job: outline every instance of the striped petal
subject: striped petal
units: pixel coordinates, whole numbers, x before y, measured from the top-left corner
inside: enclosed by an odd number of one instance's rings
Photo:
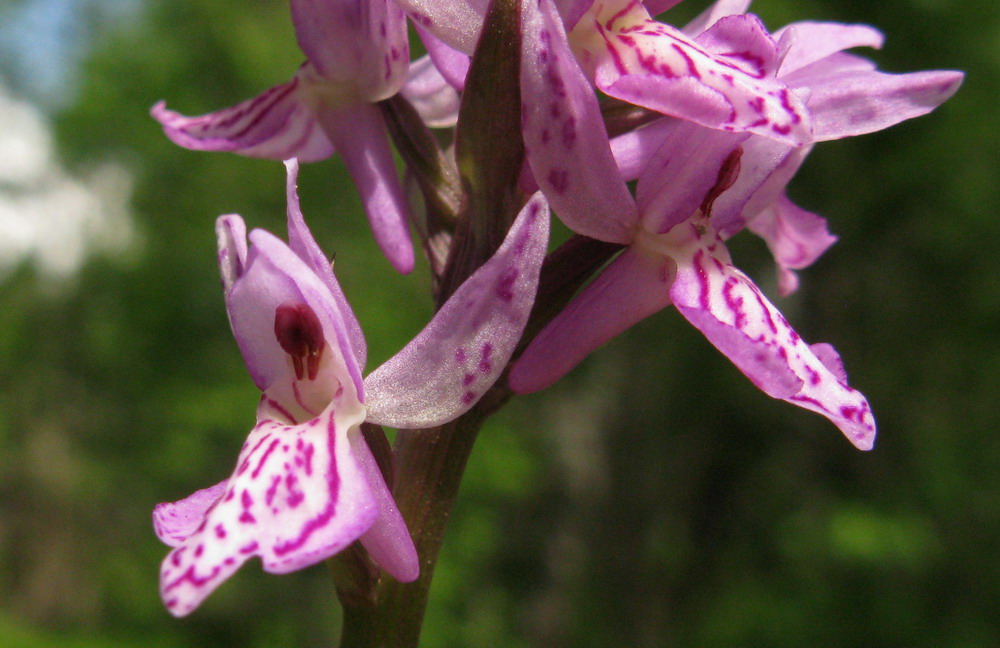
[[[696,327],[760,389],[771,396],[816,412],[831,420],[857,448],[868,451],[874,444],[875,425],[869,404],[863,395],[849,386],[841,369],[832,362],[831,350],[824,346],[819,354],[800,337],[754,283],[731,264],[725,247],[711,229],[686,222],[669,233],[669,246],[677,267],[677,275],[670,292],[672,301],[683,316]]]
[[[334,153],[333,145],[316,120],[312,109],[303,98],[301,72],[289,82],[269,89],[256,97],[229,108],[197,117],[187,117],[166,108],[164,101],[157,104],[151,109],[152,116],[160,122],[166,135],[177,145],[191,150],[231,152],[246,156],[280,160],[297,157],[305,163],[325,159]]]
[[[600,9],[584,16],[570,34],[570,41],[581,64],[594,80],[596,86],[609,95],[644,107],[714,128],[755,133],[797,145],[808,140],[810,129],[807,114],[799,100],[774,78],[777,56],[776,45],[755,16],[730,16],[722,19],[695,40],[675,28],[652,20],[640,2],[604,2]]]
[[[333,404],[319,417],[302,425],[292,426],[264,420],[253,429],[240,454],[235,472],[222,490],[217,487],[218,497],[206,510],[200,524],[169,553],[160,569],[161,594],[168,610],[178,617],[189,613],[251,557],[260,556],[265,572],[286,573],[314,564],[334,554],[359,538],[374,523],[379,509],[365,475],[351,451],[350,435],[360,435],[359,426],[364,416],[364,408],[357,404],[337,410]],[[162,519],[182,517],[176,512],[202,507],[204,501],[160,505],[155,515]],[[203,491],[189,499],[205,500]]]

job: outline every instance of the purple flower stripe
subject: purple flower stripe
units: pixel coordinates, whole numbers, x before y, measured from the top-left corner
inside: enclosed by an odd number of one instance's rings
[[[307,163],[324,159],[333,154],[333,146],[312,115],[311,109],[301,100],[299,88],[300,80],[298,75],[288,83],[273,87],[260,95],[230,108],[197,117],[187,117],[166,108],[163,101],[152,107],[151,115],[163,125],[167,137],[180,146],[193,150],[232,152],[247,156],[281,160],[294,156]]]
[[[360,537],[373,524],[378,506],[350,449],[347,428],[360,422],[354,413],[338,425],[332,407],[320,417],[302,425],[290,426],[263,420],[252,432],[237,463],[237,469],[223,489],[218,486],[175,504],[163,504],[157,509],[158,527],[175,540],[191,527],[191,519],[201,514],[201,523],[165,558],[161,571],[161,592],[167,608],[178,617],[187,614],[252,555],[261,556],[266,572],[286,573],[325,559]],[[163,520],[184,520],[165,529]]]
[[[689,229],[695,248],[690,257],[678,260],[677,277],[670,291],[671,299],[680,312],[694,325],[758,387],[767,394],[821,414],[836,424],[850,441],[861,450],[869,450],[874,444],[875,426],[870,407],[862,394],[850,387],[816,355],[754,284],[730,263],[722,242],[712,235],[700,233],[692,223],[679,226]]]
[[[773,78],[776,56],[775,44],[754,16],[732,16],[719,21],[695,41],[673,27],[651,20],[640,3],[632,2],[613,14],[612,9],[624,3],[613,3],[598,15],[589,14],[574,29],[570,40],[578,39],[585,51],[577,55],[591,71],[597,87],[611,96],[669,115],[680,117],[709,127],[733,131],[748,131],[797,145],[807,141],[810,129],[806,112],[798,99]],[[599,34],[602,47],[593,44],[583,36],[590,31]]]

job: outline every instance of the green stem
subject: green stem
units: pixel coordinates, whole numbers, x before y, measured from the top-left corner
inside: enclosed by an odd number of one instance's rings
[[[489,402],[483,403],[455,421],[435,428],[400,432],[395,449],[396,501],[406,521],[421,561],[421,576],[412,583],[399,583],[385,576],[376,588],[376,605],[366,605],[362,602],[343,599],[343,623],[341,648],[409,648],[417,646],[435,565],[443,541],[445,529],[456,500],[462,476],[478,432],[487,416],[498,408],[510,395],[506,390],[494,389],[489,395]]]

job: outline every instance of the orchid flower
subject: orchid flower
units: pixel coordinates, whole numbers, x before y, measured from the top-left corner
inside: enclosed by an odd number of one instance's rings
[[[249,248],[242,218],[232,215],[218,218],[219,260],[230,324],[251,376],[262,392],[255,424],[228,479],[180,501],[156,506],[153,525],[159,538],[174,548],[161,565],[161,593],[166,606],[176,616],[186,615],[252,556],[260,556],[265,571],[284,574],[326,559],[358,540],[385,571],[403,583],[417,578],[420,566],[410,535],[359,427],[366,421],[407,429],[438,426],[468,411],[496,380],[514,352],[532,306],[548,235],[548,206],[538,193],[524,207],[498,251],[460,287],[412,342],[362,381],[366,352],[364,337],[327,260],[304,223],[296,193],[297,161],[291,160],[288,165],[288,245],[262,229],[249,233]]]
[[[874,443],[875,425],[865,396],[850,387],[837,354],[829,344],[807,345],[754,283],[734,266],[713,220],[713,204],[733,188],[741,174],[753,171],[753,161],[742,162],[742,145],[751,135],[711,130],[688,123],[680,123],[650,162],[637,184],[636,209],[622,218],[621,228],[631,233],[630,245],[535,338],[511,370],[510,385],[515,392],[528,392],[543,388],[558,379],[594,349],[633,324],[671,304],[759,388],[769,395],[827,416],[860,449],[870,449]]]
[[[827,416],[862,450],[872,447],[875,429],[868,402],[849,386],[838,355],[828,344],[807,345],[751,280],[733,266],[723,242],[746,225],[766,238],[782,271],[782,293],[795,288],[793,269],[807,266],[833,242],[822,219],[793,205],[783,191],[809,150],[755,134],[710,130],[685,121],[664,119],[615,140],[613,162],[607,161],[597,109],[579,84],[552,89],[540,84],[541,101],[558,104],[560,114],[574,111],[586,119],[577,131],[587,134],[580,157],[601,165],[602,173],[590,175],[575,196],[548,191],[561,218],[575,231],[629,246],[538,335],[511,371],[511,387],[520,393],[539,389],[557,380],[594,349],[638,321],[672,304],[765,393]],[[952,95],[963,79],[959,72],[934,71],[892,76],[877,71],[870,62],[840,50],[861,45],[879,46],[882,36],[871,27],[800,22],[779,32],[778,77],[797,95],[803,97],[813,125],[813,139],[832,139],[875,131],[928,112]],[[745,11],[748,1],[720,0],[687,28],[696,32],[732,11]],[[525,139],[544,140],[544,125],[528,125]],[[638,182],[634,201],[622,181],[637,177]]]
[[[797,290],[798,280],[794,270],[808,267],[835,241],[824,219],[795,205],[786,195],[785,187],[812,149],[812,143],[874,132],[929,112],[956,93],[964,74],[946,69],[902,74],[889,74],[878,71],[870,61],[842,50],[858,47],[881,47],[884,35],[870,26],[798,21],[775,32],[781,54],[777,78],[804,101],[813,123],[812,141],[807,146],[797,147],[754,135],[744,145],[744,160],[759,160],[756,174],[743,173],[737,182],[756,187],[749,202],[732,201],[731,196],[742,195],[738,190],[723,196],[714,205],[714,222],[724,238],[729,238],[745,226],[766,241],[778,266],[780,295],[785,296]],[[665,119],[614,139],[611,143],[616,162],[624,180],[636,180],[664,139],[676,126],[671,120]],[[750,0],[719,0],[683,29],[696,37],[715,21],[747,11]]]
[[[821,217],[796,207],[783,191],[812,146],[797,147],[757,134],[714,131],[675,119],[664,119],[615,139],[611,160],[597,106],[586,83],[571,74],[554,46],[536,60],[553,71],[547,75],[563,82],[534,84],[536,101],[556,115],[568,115],[562,125],[573,124],[575,156],[550,143],[560,124],[526,119],[525,140],[538,146],[531,167],[562,220],[577,233],[630,246],[532,342],[510,374],[514,391],[534,391],[554,382],[600,345],[643,318],[672,304],[764,392],[820,413],[836,423],[859,448],[871,448],[875,429],[865,397],[848,387],[839,358],[829,345],[806,346],[759,289],[732,265],[723,242],[745,226],[765,238],[780,268],[780,291],[786,295],[798,285],[793,270],[810,265],[834,240]],[[816,141],[872,132],[928,112],[951,96],[962,82],[961,72],[931,71],[899,75],[880,73],[869,61],[841,51],[855,46],[881,46],[882,34],[867,26],[798,22],[778,32],[777,78],[806,103]],[[686,28],[697,35],[747,9],[746,0],[719,0]],[[554,18],[541,15],[535,30],[549,29]],[[639,178],[635,200],[623,180]],[[540,173],[541,164],[549,164],[553,171]]]
[[[304,162],[318,161],[338,151],[357,186],[375,237],[382,251],[397,270],[406,273],[413,269],[414,254],[408,228],[406,201],[397,175],[382,116],[375,103],[397,93],[408,77],[409,49],[405,16],[392,0],[291,0],[291,11],[298,43],[308,58],[289,82],[271,88],[258,96],[230,108],[197,117],[187,117],[167,109],[162,101],[152,108],[152,115],[161,123],[167,136],[179,146],[195,150],[226,151],[248,156],[280,160],[295,157]]]

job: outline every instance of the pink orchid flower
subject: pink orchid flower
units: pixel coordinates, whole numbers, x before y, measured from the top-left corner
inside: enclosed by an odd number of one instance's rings
[[[367,351],[363,335],[327,260],[304,223],[296,193],[297,161],[288,165],[288,244],[260,229],[247,234],[241,217],[233,215],[218,218],[219,261],[231,327],[254,382],[262,392],[256,420],[229,479],[178,502],[156,506],[153,525],[160,539],[172,547],[161,568],[161,594],[168,609],[178,617],[189,613],[251,557],[260,556],[266,572],[287,573],[325,560],[359,539],[375,562],[403,583],[417,578],[420,566],[410,535],[359,427],[365,421],[402,428],[425,428],[442,424],[468,411],[501,374],[518,342],[532,306],[548,238],[548,206],[538,193],[523,208],[500,249],[455,292],[423,331],[401,351],[362,380]]]

